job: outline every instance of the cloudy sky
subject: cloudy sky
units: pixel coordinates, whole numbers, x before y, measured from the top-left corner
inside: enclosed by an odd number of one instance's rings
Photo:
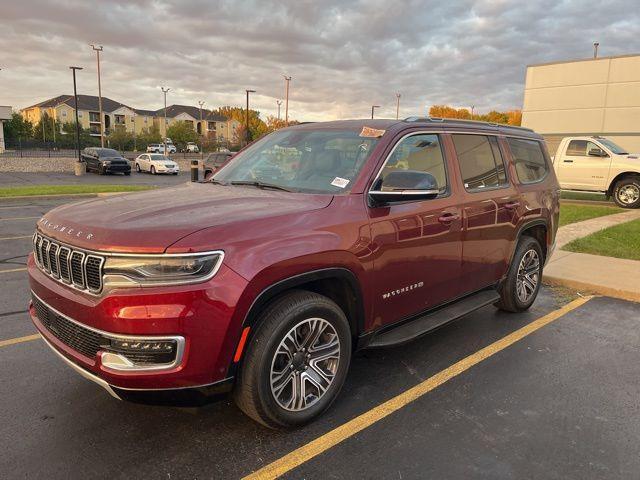
[[[64,0],[56,1],[11,0],[0,2],[0,104],[24,107],[57,95],[73,93],[69,64],[85,67],[79,75],[79,93],[97,94],[95,55],[88,44],[103,44],[102,69],[103,95],[138,108],[156,109],[162,106],[161,84],[171,88],[167,103],[194,104],[203,99],[209,108],[225,105],[243,105],[245,88],[257,89],[251,104],[265,115],[277,112],[276,100],[284,96],[283,74],[291,75],[290,116],[303,121],[367,117],[372,104],[381,105],[378,116],[395,117],[395,91],[401,92],[401,116],[424,114],[431,104],[475,105],[477,111],[521,108],[526,64],[592,56],[592,41],[599,41],[601,56],[640,53],[640,9],[636,0],[616,1],[588,0],[491,1],[315,0],[177,0],[172,2],[139,0],[109,1]]]

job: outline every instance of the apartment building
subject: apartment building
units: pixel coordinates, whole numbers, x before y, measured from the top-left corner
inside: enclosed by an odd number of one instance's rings
[[[214,111],[186,105],[172,105],[167,107],[165,124],[165,113],[164,108],[156,110],[147,110],[134,108],[106,97],[102,97],[102,105],[105,132],[106,136],[115,128],[124,128],[130,133],[140,134],[156,126],[161,135],[165,137],[167,128],[173,123],[180,121],[185,121],[190,123],[198,134],[222,142],[237,142],[236,133],[240,125],[237,121],[219,115]],[[75,119],[75,101],[73,95],[61,95],[23,109],[21,113],[24,118],[34,124],[38,123],[45,114],[54,119],[60,132],[64,123],[73,123]],[[78,117],[82,128],[90,130],[92,136],[100,136],[100,115],[99,100],[97,96],[83,95],[78,95]]]

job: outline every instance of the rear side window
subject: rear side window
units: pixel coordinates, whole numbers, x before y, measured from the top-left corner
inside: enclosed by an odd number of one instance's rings
[[[524,184],[537,182],[545,177],[548,171],[548,166],[543,153],[541,143],[537,141],[511,138],[506,138],[514,159],[515,167],[519,181]]]
[[[469,191],[476,191],[484,189],[502,187],[508,183],[506,176],[504,164],[496,138],[481,135],[453,134],[452,136],[460,167],[465,189]]]

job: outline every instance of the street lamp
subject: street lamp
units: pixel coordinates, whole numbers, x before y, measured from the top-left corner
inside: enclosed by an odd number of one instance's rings
[[[371,108],[371,119],[375,118],[374,117],[374,112],[375,108],[380,108],[380,106],[378,105],[372,105]]]
[[[103,50],[103,46],[99,46],[97,47],[93,44],[91,44],[92,50],[96,51],[97,59],[97,67],[99,95],[98,94],[99,102],[100,128],[101,147],[105,148],[104,147],[104,122],[102,105],[101,86],[100,60],[100,54]]]
[[[202,137],[204,136],[203,113],[202,108],[205,103],[204,101],[200,101],[198,102],[200,109],[200,146],[201,160],[203,157],[203,144]]]
[[[399,119],[399,107],[401,95],[399,92],[396,92],[396,113],[396,119]]]
[[[290,76],[283,75],[283,76],[285,80],[285,125],[288,126],[288,112],[289,92],[289,88],[292,77]]]
[[[249,94],[252,93],[256,93],[256,91],[255,90],[247,89],[246,92],[246,143],[247,145],[250,141],[249,122]]]
[[[277,119],[280,120],[281,108],[282,102],[283,104],[282,100],[279,99],[277,100],[276,101],[278,109]]]
[[[166,157],[167,153],[167,103],[166,98],[167,94],[170,90],[170,88],[166,88],[162,86],[161,89],[164,95],[164,128],[165,132],[164,133],[164,154]]]
[[[73,73],[74,100],[76,105],[74,105],[75,111],[76,133],[76,142],[78,158],[78,162],[81,162],[80,139],[80,129],[78,111],[78,100],[76,82],[76,70],[82,70],[82,67],[69,66]]]

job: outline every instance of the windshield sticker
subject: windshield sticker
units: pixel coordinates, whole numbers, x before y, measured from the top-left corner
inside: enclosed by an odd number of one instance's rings
[[[335,177],[333,181],[332,180],[331,185],[341,188],[344,188],[348,185],[349,181],[349,180],[339,177]]]
[[[359,136],[361,137],[372,138],[378,138],[382,136],[383,136],[386,131],[387,130],[380,129],[376,129],[369,127],[364,126]]]

